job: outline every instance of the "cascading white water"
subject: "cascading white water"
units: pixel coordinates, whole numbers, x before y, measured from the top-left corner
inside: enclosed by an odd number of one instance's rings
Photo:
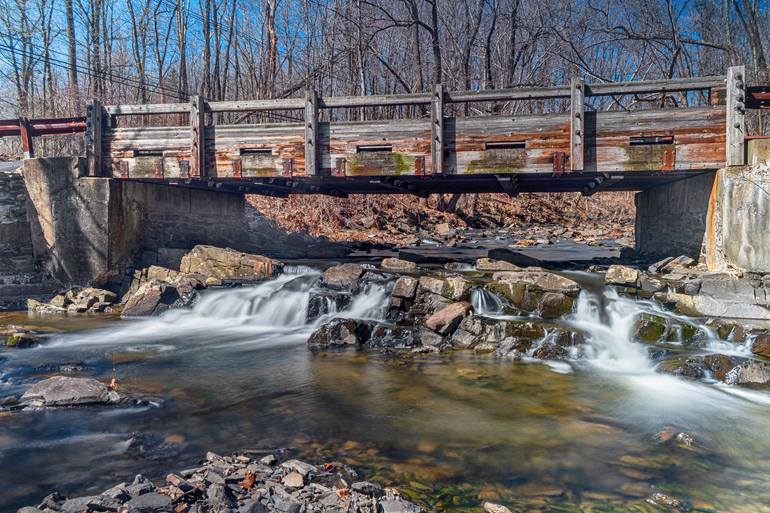
[[[212,336],[217,342],[212,347],[227,347],[248,345],[257,337],[261,343],[298,343],[304,341],[317,327],[335,317],[359,319],[378,319],[383,317],[388,303],[388,286],[370,282],[360,292],[356,293],[345,307],[340,310],[331,298],[321,298],[328,305],[324,312],[308,322],[308,311],[311,298],[316,290],[321,275],[319,271],[308,268],[286,268],[280,276],[253,286],[204,291],[196,304],[192,308],[170,310],[157,317],[133,320],[117,329],[98,330],[73,337],[64,336],[55,338],[47,344],[48,348],[64,345],[142,344],[141,349],[155,341],[184,338],[187,344],[204,343],[211,344]],[[172,348],[165,344],[163,348]]]
[[[613,288],[604,288],[599,294],[583,290],[578,297],[575,313],[569,317],[568,323],[584,332],[588,338],[585,349],[585,358],[595,366],[607,371],[631,373],[645,373],[652,372],[652,365],[644,346],[632,340],[632,331],[640,314],[653,312],[654,306],[649,303],[620,297]]]
[[[500,297],[490,292],[483,288],[476,287],[472,289],[470,296],[471,303],[475,312],[479,315],[492,317],[503,313],[504,304]]]

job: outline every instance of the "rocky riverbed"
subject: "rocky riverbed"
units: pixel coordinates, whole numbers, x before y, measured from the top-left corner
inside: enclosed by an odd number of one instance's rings
[[[338,464],[332,473],[360,469],[360,479],[399,488],[408,500],[427,510],[548,511],[764,511],[762,484],[770,472],[754,455],[769,448],[757,434],[768,419],[765,406],[770,379],[766,280],[761,276],[709,272],[685,256],[647,263],[554,266],[510,249],[468,262],[417,262],[393,257],[310,268],[217,248],[197,247],[176,270],[154,266],[137,271],[118,292],[95,287],[64,291],[48,304],[31,302],[29,317],[16,314],[3,323],[8,347],[0,355],[0,416],[10,429],[0,439],[0,465],[21,477],[6,474],[9,505],[15,509],[56,488],[69,497],[99,497],[117,481],[141,472],[157,482],[181,461],[194,467],[195,455],[210,449],[225,453],[251,446],[255,437],[275,447],[291,446],[301,458]],[[159,507],[206,508],[212,481],[180,503],[160,485]],[[50,443],[74,452],[54,461],[49,454]],[[301,508],[313,509],[317,495],[301,493]],[[334,490],[326,481],[305,480],[293,493],[319,484]],[[240,481],[221,483],[237,500]],[[285,488],[284,474],[261,476]],[[256,463],[226,459],[235,466]],[[281,509],[268,500],[266,510]],[[87,459],[94,469],[81,469]]]
[[[421,508],[403,498],[396,489],[383,487],[373,482],[359,480],[356,471],[342,464],[331,462],[319,466],[295,459],[280,460],[272,453],[256,459],[244,454],[222,456],[209,452],[199,466],[168,474],[163,483],[157,485],[139,473],[132,481],[117,484],[97,495],[67,498],[55,492],[47,496],[35,507],[29,506],[19,509],[18,513],[73,513],[96,512],[139,513],[224,513],[228,512],[249,513],[271,512],[290,513],[341,511],[368,513],[421,513]]]

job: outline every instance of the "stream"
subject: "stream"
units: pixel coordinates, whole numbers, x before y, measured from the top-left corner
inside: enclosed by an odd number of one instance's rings
[[[347,307],[306,322],[311,295],[321,274],[314,268],[296,266],[275,279],[256,286],[206,291],[193,309],[170,311],[160,317],[129,321],[111,317],[32,318],[25,313],[0,314],[0,322],[56,329],[39,347],[0,352],[0,398],[22,391],[33,379],[55,374],[55,364],[83,363],[80,374],[108,382],[114,375],[121,390],[158,399],[151,406],[0,412],[0,512],[36,503],[54,489],[67,496],[97,493],[138,473],[161,480],[168,472],[192,466],[209,450],[221,453],[283,449],[308,460],[345,462],[369,479],[394,486],[429,510],[479,511],[484,500],[506,504],[512,511],[575,512],[665,511],[646,500],[656,491],[679,499],[682,511],[758,513],[770,510],[770,394],[760,391],[686,380],[657,372],[645,346],[629,340],[634,318],[645,311],[671,316],[653,303],[619,297],[613,290],[596,287],[582,290],[574,313],[561,321],[590,334],[581,360],[559,362],[511,361],[468,351],[418,355],[350,350],[315,353],[304,346],[311,332],[332,317],[382,319],[388,304],[389,288],[374,284],[357,294]],[[500,299],[476,290],[471,298],[478,314],[506,318]],[[655,438],[664,430],[692,435],[692,445]],[[747,349],[714,340],[705,349],[741,353]]]

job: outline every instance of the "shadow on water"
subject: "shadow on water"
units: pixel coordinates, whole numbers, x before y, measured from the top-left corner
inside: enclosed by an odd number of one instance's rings
[[[766,484],[770,478],[770,462],[760,455],[770,452],[768,397],[763,393],[689,382],[656,372],[643,347],[630,341],[630,323],[639,312],[659,311],[654,304],[626,299],[597,288],[580,294],[575,314],[562,322],[587,333],[584,359],[565,363],[567,373],[556,373],[543,364],[506,361],[462,351],[446,355],[399,355],[352,351],[313,353],[302,347],[312,330],[332,317],[380,318],[387,303],[388,288],[375,285],[352,298],[349,305],[306,322],[311,294],[320,276],[315,270],[301,269],[255,287],[208,292],[192,310],[170,312],[159,318],[108,322],[106,326],[83,324],[84,330],[53,334],[38,348],[3,353],[1,396],[22,390],[37,376],[36,366],[81,360],[86,366],[82,374],[108,380],[115,369],[122,390],[164,399],[158,407],[17,412],[0,416],[1,511],[34,503],[53,489],[79,495],[98,492],[139,472],[160,479],[169,471],[193,465],[207,450],[226,452],[249,448],[292,448],[298,456],[319,460],[340,460],[385,483],[395,485],[433,510],[476,509],[483,500],[499,501],[524,511],[579,511],[582,504],[604,505],[602,511],[654,511],[644,500],[654,491],[661,489],[707,511],[767,511]],[[499,297],[475,291],[473,301],[478,311],[490,316],[505,316]],[[694,446],[657,442],[653,436],[666,426],[694,434]],[[128,440],[142,432],[145,442],[139,453]]]

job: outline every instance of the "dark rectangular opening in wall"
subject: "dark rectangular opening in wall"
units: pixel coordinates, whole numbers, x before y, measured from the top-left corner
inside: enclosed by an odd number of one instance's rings
[[[356,153],[392,153],[393,149],[392,145],[360,145],[356,147]]]
[[[668,145],[674,143],[674,136],[640,136],[638,137],[630,137],[630,146],[656,145]]]
[[[239,148],[239,156],[253,155],[258,156],[272,156],[272,148]]]
[[[163,158],[163,150],[133,150],[133,157],[148,157]]]
[[[499,141],[493,142],[485,142],[485,150],[504,149],[526,149],[526,141]]]

